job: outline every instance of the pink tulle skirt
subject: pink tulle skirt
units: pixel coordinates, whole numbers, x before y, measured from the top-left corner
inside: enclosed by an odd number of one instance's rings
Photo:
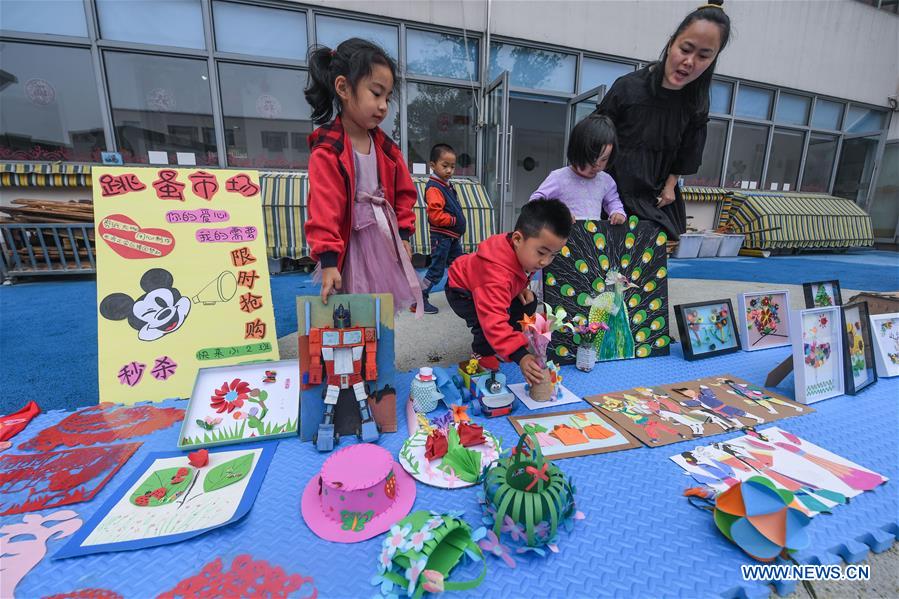
[[[402,244],[394,211],[379,190],[375,195],[359,194],[353,204],[353,226],[347,248],[341,275],[342,285],[341,292],[350,294],[389,293],[394,297],[394,311],[398,313],[416,304],[416,316],[422,315],[423,305],[420,281]],[[321,283],[320,264],[313,273],[313,282]]]

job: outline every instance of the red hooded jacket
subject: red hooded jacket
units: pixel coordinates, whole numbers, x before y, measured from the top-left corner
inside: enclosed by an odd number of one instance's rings
[[[512,246],[509,234],[502,233],[490,237],[478,245],[476,253],[463,255],[456,259],[449,269],[448,286],[467,290],[471,293],[480,325],[488,342],[501,357],[518,362],[527,352],[527,340],[523,333],[514,329],[509,323],[509,309],[514,298],[528,286],[528,276],[523,269]]]
[[[352,204],[354,200],[356,183],[353,148],[338,116],[331,122],[316,129],[308,138],[311,154],[309,162],[309,196],[307,202],[307,219],[305,225],[305,235],[313,260],[320,262],[322,267],[337,267],[342,270],[347,245],[352,229]],[[399,147],[379,128],[370,131],[373,141],[372,146],[377,155],[378,178],[385,197],[395,211],[401,238],[407,241],[414,234],[415,226],[414,208],[417,198],[416,190]]]

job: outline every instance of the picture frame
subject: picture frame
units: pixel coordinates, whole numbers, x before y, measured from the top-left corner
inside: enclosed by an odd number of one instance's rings
[[[876,382],[878,377],[876,369],[871,327],[867,302],[861,301],[842,305],[842,328],[844,355],[844,373],[846,394],[854,395]]]
[[[885,378],[899,376],[899,312],[870,315],[871,330],[877,376]]]
[[[743,351],[755,351],[790,345],[790,301],[789,290],[773,290],[771,291],[750,292],[739,294],[738,301],[739,333]]]
[[[734,353],[741,350],[741,341],[734,319],[734,312],[731,299],[726,298],[716,300],[676,305],[674,307],[675,316],[685,359],[690,361]]]
[[[792,331],[793,363],[796,401],[804,404],[808,404],[842,395],[845,391],[842,316],[842,312],[839,306],[795,310],[792,316]]]
[[[809,282],[803,283],[803,289],[806,308],[811,308],[833,306],[838,306],[842,305],[842,300],[840,288],[840,284],[838,280],[825,281]],[[824,298],[826,297],[831,303],[825,303]]]

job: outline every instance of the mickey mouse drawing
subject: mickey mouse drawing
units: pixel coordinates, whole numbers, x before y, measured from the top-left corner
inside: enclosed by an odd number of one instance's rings
[[[131,327],[138,331],[138,339],[145,341],[154,341],[179,329],[185,321],[191,308],[190,299],[182,296],[178,289],[173,287],[173,276],[166,269],[154,268],[145,272],[141,278],[140,285],[145,293],[136,299],[125,293],[112,293],[100,302],[99,311],[104,318],[111,320],[120,320],[127,319]]]

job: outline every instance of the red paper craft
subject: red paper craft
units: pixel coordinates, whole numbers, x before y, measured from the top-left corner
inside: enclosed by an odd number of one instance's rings
[[[140,441],[109,446],[81,448],[37,454],[11,455],[0,456],[0,516],[41,510],[90,500],[134,453],[141,446]]]
[[[428,437],[426,441],[426,446],[425,457],[430,461],[443,457],[448,452],[448,441],[446,436],[441,430],[434,430]]]
[[[198,469],[207,465],[209,460],[209,455],[207,449],[202,449],[195,451],[188,454],[188,459],[190,464]]]
[[[483,434],[483,427],[479,425],[471,423],[462,423],[458,425],[458,432],[460,439],[460,444],[465,447],[469,447],[486,443],[486,440]]]
[[[88,588],[59,594],[46,597],[43,599],[124,599],[124,597],[116,592],[105,589]]]
[[[233,559],[230,571],[224,573],[221,557],[205,565],[200,573],[183,580],[172,589],[159,595],[157,599],[177,599],[181,598],[212,599],[225,596],[236,597],[283,597],[292,596],[305,585],[309,585],[309,593],[302,599],[316,599],[318,595],[312,578],[293,574],[288,575],[281,567],[271,566],[265,561],[256,561],[249,555],[240,555]]]
[[[0,417],[0,441],[6,441],[22,431],[32,419],[38,415],[41,411],[38,405],[33,401],[29,401],[25,406],[16,412]]]
[[[41,431],[33,438],[19,445],[19,450],[34,451],[47,451],[59,446],[71,446],[102,444],[143,436],[171,426],[184,418],[184,410],[177,408],[160,408],[152,406],[140,406],[124,407],[106,403],[80,410],[68,416],[57,424]]]

